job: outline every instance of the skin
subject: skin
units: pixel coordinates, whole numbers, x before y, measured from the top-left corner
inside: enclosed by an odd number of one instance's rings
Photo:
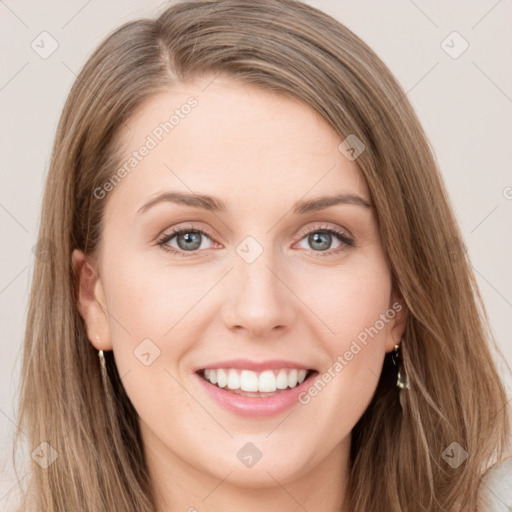
[[[317,113],[297,100],[221,78],[204,77],[152,97],[132,118],[122,136],[128,158],[171,113],[193,95],[199,103],[107,196],[101,248],[93,259],[76,250],[72,262],[80,276],[79,309],[85,321],[89,340],[96,349],[114,350],[116,363],[128,395],[138,413],[147,462],[157,495],[158,510],[257,511],[264,502],[266,509],[287,512],[302,510],[347,511],[345,488],[352,429],[366,409],[376,389],[384,357],[400,341],[405,325],[405,307],[376,335],[308,405],[297,404],[283,414],[257,419],[237,416],[214,403],[192,373],[199,366],[232,358],[294,360],[324,373],[349,348],[353,340],[400,299],[394,295],[373,209],[351,204],[336,205],[314,213],[291,214],[295,202],[340,192],[354,194],[370,201],[368,188],[356,165],[338,151],[341,139]],[[215,213],[165,201],[138,215],[140,207],[165,190],[213,195],[226,203],[228,211]],[[174,255],[158,244],[158,237],[176,226],[210,231],[212,236],[201,236],[201,247],[192,251],[181,250],[176,236],[169,244],[185,256]],[[354,240],[355,246],[347,246],[333,235],[325,250],[307,238],[320,226],[340,229]],[[236,253],[236,248],[248,235],[256,239],[264,252],[250,264]],[[147,367],[134,356],[134,350],[147,337],[160,349],[160,355]],[[263,456],[254,467],[246,468],[236,454],[248,441],[257,446]]]

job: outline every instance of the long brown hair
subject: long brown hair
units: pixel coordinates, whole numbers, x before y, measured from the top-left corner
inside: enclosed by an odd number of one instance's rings
[[[201,0],[171,3],[158,18],[133,21],[114,31],[89,58],[69,93],[57,131],[46,186],[40,228],[40,243],[47,248],[44,258],[36,259],[24,347],[19,423],[27,434],[30,450],[47,442],[58,456],[45,470],[33,461],[27,503],[40,511],[154,511],[155,507],[135,411],[124,390],[111,352],[106,354],[113,402],[105,400],[96,351],[87,339],[84,324],[76,306],[77,287],[70,256],[75,247],[91,255],[98,251],[105,201],[96,199],[93,191],[112,177],[123,159],[117,138],[121,127],[153,94],[200,75],[223,75],[246,84],[297,98],[318,112],[343,139],[354,134],[366,147],[356,162],[368,184],[392,278],[409,311],[402,347],[411,388],[400,392],[395,385],[396,374],[387,356],[374,398],[352,432],[350,468],[350,509],[356,511],[451,511],[476,508],[476,492],[481,475],[490,464],[504,456],[510,437],[507,397],[494,362],[492,348],[499,354],[446,192],[425,134],[404,92],[385,65],[367,45],[342,24],[311,6],[292,0]],[[467,452],[468,458],[456,468],[443,455],[450,446]]]

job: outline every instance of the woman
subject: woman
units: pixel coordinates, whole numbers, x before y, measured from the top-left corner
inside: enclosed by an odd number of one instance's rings
[[[129,22],[109,36],[89,59],[70,92],[56,136],[43,207],[40,238],[52,255],[36,265],[26,334],[20,418],[34,448],[32,479],[26,503],[38,510],[76,510],[85,511],[252,510],[393,511],[476,510],[479,480],[490,465],[504,458],[509,447],[507,397],[491,355],[484,309],[442,181],[423,131],[402,89],[373,51],[343,25],[318,10],[298,2],[225,0],[172,3],[157,19]]]

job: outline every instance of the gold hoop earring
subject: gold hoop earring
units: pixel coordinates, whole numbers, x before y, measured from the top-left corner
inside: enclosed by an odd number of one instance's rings
[[[394,364],[397,368],[397,379],[396,386],[401,389],[410,389],[410,386],[407,372],[405,367],[405,363],[402,356],[401,349],[402,339],[399,344],[395,345],[394,350],[392,355],[392,359]]]

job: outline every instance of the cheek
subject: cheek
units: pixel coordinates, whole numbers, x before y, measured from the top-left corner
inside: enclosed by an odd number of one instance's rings
[[[391,282],[387,267],[379,260],[375,264],[358,267],[354,265],[349,269],[340,268],[340,272],[315,272],[302,281],[304,285],[303,296],[307,297],[307,304],[322,321],[322,330],[322,335],[317,337],[326,356],[316,379],[300,400],[310,417],[314,417],[321,438],[328,445],[334,445],[353,428],[368,406],[377,386],[385,353],[385,341],[390,319],[395,316],[389,314],[389,301],[391,290]],[[304,296],[307,287],[309,292]],[[332,425],[338,426],[333,430]]]
[[[301,285],[297,293],[320,323],[318,324],[324,334],[324,345],[329,346],[329,351],[333,356],[345,350],[351,341],[371,327],[379,320],[380,316],[388,310],[391,291],[391,280],[389,271],[383,258],[374,257],[370,260],[365,258],[359,260],[353,259],[337,267],[312,267],[297,274],[303,276],[296,282]],[[386,333],[386,325],[382,326],[379,321],[379,332],[376,336],[384,337]]]
[[[150,423],[157,421],[158,416],[169,420],[170,411],[179,410],[185,413],[194,409],[194,405],[187,394],[179,392],[177,381],[182,381],[184,376],[180,374],[179,363],[197,338],[190,328],[200,308],[195,307],[211,285],[211,280],[191,268],[148,265],[143,258],[124,257],[121,261],[106,268],[105,274],[108,278],[105,285],[110,316],[110,325],[116,365],[124,387],[132,403],[141,417]],[[164,408],[154,407],[159,404]]]
[[[187,394],[179,392],[177,381],[182,382],[189,378],[185,362],[208,326],[218,316],[211,312],[222,302],[216,293],[208,293],[226,270],[199,265],[194,266],[174,265],[164,261],[149,263],[147,257],[125,255],[121,261],[111,257],[112,264],[105,270],[107,297],[109,309],[111,334],[117,369],[121,377],[126,376],[123,381],[127,394],[141,416],[151,418],[154,414],[154,404],[163,399],[169,411],[175,410],[186,411],[194,410],[194,405]]]
[[[339,421],[340,425],[346,421],[346,428],[351,428],[353,420],[362,414],[375,390],[385,354],[385,340],[395,312],[390,310],[391,277],[384,258],[375,256],[371,259],[352,260],[350,265],[340,265],[338,269],[319,267],[312,272],[305,273],[301,281],[301,297],[305,297],[307,306],[315,313],[316,320],[312,318],[316,335],[326,356],[318,377],[320,381],[309,397],[305,396],[305,403],[311,398],[319,418],[325,415],[325,422]],[[331,407],[324,407],[327,402]],[[322,399],[316,399],[320,394]]]
[[[119,336],[123,337],[122,330],[130,332],[132,337],[154,337],[161,340],[170,338],[173,330],[183,322],[190,323],[190,318],[196,314],[196,308],[203,297],[212,286],[212,273],[197,267],[173,266],[164,264],[147,266],[142,260],[126,260],[115,268],[108,283],[109,294],[108,298],[109,308],[117,321],[111,322],[112,327]],[[126,328],[120,329],[119,323]]]

